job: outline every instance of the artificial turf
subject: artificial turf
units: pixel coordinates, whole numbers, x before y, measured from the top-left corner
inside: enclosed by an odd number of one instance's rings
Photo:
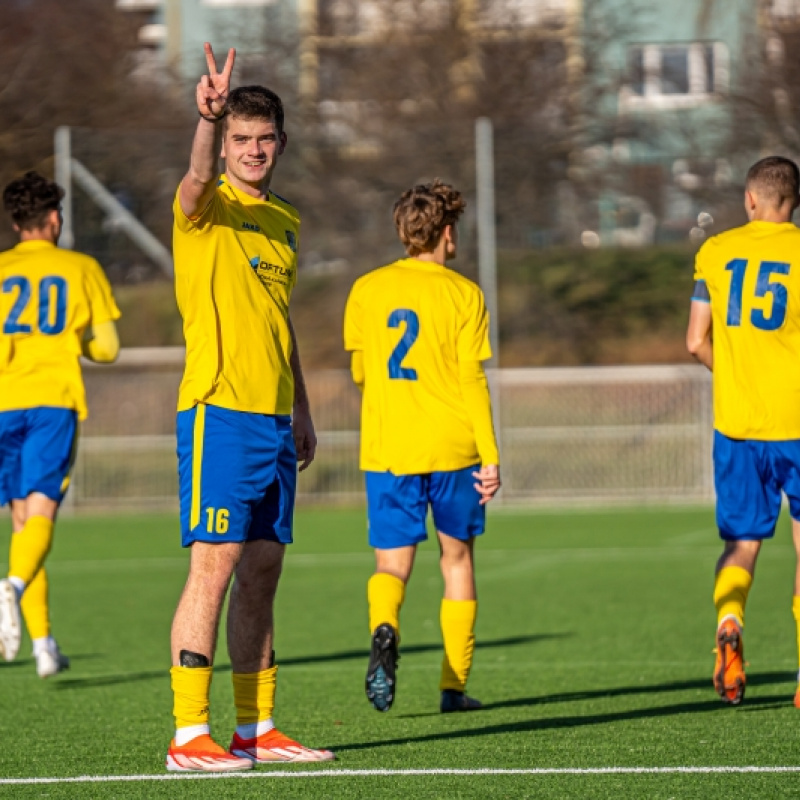
[[[36,677],[27,639],[16,662],[0,664],[0,797],[237,798],[258,794],[283,797],[577,797],[790,797],[800,795],[800,774],[773,771],[744,774],[696,773],[345,775],[340,770],[664,768],[746,766],[776,768],[800,765],[797,737],[800,715],[792,703],[798,661],[791,601],[795,558],[785,517],[774,540],[765,545],[748,607],[745,653],[750,664],[746,700],[739,708],[723,706],[711,688],[715,618],[711,598],[713,566],[720,550],[711,509],[650,508],[569,512],[497,512],[490,515],[489,530],[476,547],[479,599],[476,654],[469,690],[486,705],[480,713],[439,715],[438,680],[441,652],[438,613],[441,585],[434,542],[422,546],[404,605],[397,701],[387,715],[371,709],[362,692],[369,640],[364,590],[372,565],[360,510],[300,510],[278,597],[276,647],[280,668],[276,720],[281,729],[311,746],[335,749],[337,762],[261,768],[258,773],[334,772],[326,776],[77,783],[7,784],[5,779],[164,775],[164,755],[172,732],[168,628],[187,571],[174,514],[61,518],[49,562],[54,635],[73,662],[70,671],[44,682]],[[227,745],[234,723],[229,664],[221,637],[212,692],[212,734]],[[0,555],[7,552],[9,523],[0,519]]]

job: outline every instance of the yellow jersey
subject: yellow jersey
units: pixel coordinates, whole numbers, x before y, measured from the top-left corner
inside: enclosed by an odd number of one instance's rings
[[[300,220],[295,208],[271,192],[266,200],[257,199],[233,187],[222,177],[210,203],[194,220],[185,217],[176,194],[174,205],[174,255],[176,294],[186,341],[186,365],[179,391],[178,410],[187,410],[201,402],[233,410],[269,414],[291,414],[294,398],[294,383],[290,363],[292,344],[289,325],[289,299],[296,280]]]
[[[108,281],[99,263],[87,255],[58,248],[50,242],[42,240],[27,240],[0,254],[0,405],[0,411],[27,409],[43,406],[74,409],[82,420],[88,415],[79,359],[82,351],[82,341],[87,328],[118,319],[120,315]]]
[[[460,470],[480,462],[475,433],[459,384],[459,362],[481,362],[491,357],[488,333],[489,320],[482,292],[472,281],[437,263],[405,258],[369,273],[356,280],[347,301],[344,324],[345,350],[363,352],[364,381],[361,432],[361,469],[367,471],[389,471],[398,475]],[[494,440],[487,445],[489,463],[498,463]]]
[[[711,303],[713,348],[713,385],[715,429],[733,439],[777,440],[800,439],[800,231],[793,223],[753,222],[710,238],[697,253],[695,279],[705,283]]]

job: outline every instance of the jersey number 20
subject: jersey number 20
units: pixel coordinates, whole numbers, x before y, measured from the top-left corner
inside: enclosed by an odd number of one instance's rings
[[[772,279],[772,275],[781,276],[789,275],[791,264],[784,262],[764,261],[760,263],[754,294],[756,298],[764,298],[772,294],[772,307],[770,315],[766,316],[762,309],[752,309],[749,319],[755,328],[766,331],[776,331],[783,325],[786,316],[788,299],[788,289],[784,284]],[[730,327],[737,327],[741,325],[744,278],[748,264],[747,259],[734,259],[727,264],[725,270],[731,272],[731,280],[726,323]]]
[[[46,276],[39,282],[38,291],[39,300],[38,317],[38,331],[46,335],[58,335],[65,329],[67,306],[67,281],[61,276]],[[32,332],[32,326],[18,321],[31,299],[31,283],[25,276],[11,276],[2,283],[2,293],[7,294],[17,291],[16,298],[3,325],[3,334],[28,334]],[[55,307],[55,314],[51,315],[51,305]]]
[[[399,328],[401,323],[405,323],[405,331],[392,353],[388,362],[389,379],[417,381],[417,372],[414,368],[403,367],[402,363],[419,334],[419,318],[413,310],[400,308],[391,312],[388,319],[388,328]]]

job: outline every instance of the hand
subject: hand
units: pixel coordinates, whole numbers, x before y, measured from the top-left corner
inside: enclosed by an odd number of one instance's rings
[[[298,462],[300,462],[299,471],[304,471],[314,459],[317,445],[317,439],[309,409],[304,406],[295,405],[292,423],[293,434]]]
[[[208,117],[221,117],[224,112],[230,88],[230,80],[235,58],[235,49],[230,49],[223,69],[221,73],[217,71],[215,59],[210,43],[206,42],[204,46],[205,55],[209,74],[202,76],[196,90],[196,98],[198,110],[201,115]]]
[[[485,465],[478,471],[472,473],[472,476],[480,482],[473,485],[477,491],[481,495],[480,504],[484,505],[490,501],[501,487],[501,483],[498,465]]]

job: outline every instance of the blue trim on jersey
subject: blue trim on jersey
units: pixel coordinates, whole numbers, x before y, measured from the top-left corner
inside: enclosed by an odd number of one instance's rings
[[[177,414],[177,443],[182,544],[186,547],[197,541],[216,543],[225,542],[241,542],[262,539],[288,544],[292,542],[293,511],[296,488],[297,462],[290,417],[286,415],[270,415],[242,412],[206,405],[201,415],[196,407]]]
[[[705,280],[700,279],[695,282],[692,298],[690,298],[694,301],[710,303],[711,299]]]
[[[436,472],[430,474],[397,476],[389,472],[365,472],[369,537],[369,545],[379,549],[390,549],[417,544],[427,539],[426,519],[429,506],[432,512],[434,525],[437,531],[463,541],[482,534],[485,530],[485,506],[480,505],[480,496],[474,486],[473,472],[481,468],[479,464],[461,470]]]
[[[713,450],[715,484],[717,495],[717,522],[721,538],[725,540],[762,540],[773,536],[781,506],[782,492],[786,493],[792,518],[800,520],[800,440],[766,441],[732,439],[715,430]]]
[[[276,198],[286,204],[292,207],[292,208],[296,208],[290,201],[271,190],[270,189],[270,194],[271,194]]]
[[[69,485],[69,475],[74,462],[78,435],[78,416],[76,410],[56,407],[36,407],[28,409],[0,412],[0,505],[27,498],[31,493],[38,492],[58,503],[62,501]]]

